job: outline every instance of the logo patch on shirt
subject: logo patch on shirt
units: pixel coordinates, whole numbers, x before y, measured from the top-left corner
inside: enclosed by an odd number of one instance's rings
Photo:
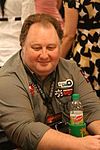
[[[62,97],[63,97],[63,90],[62,89],[58,89],[55,91],[55,95],[57,98]]]
[[[57,98],[65,96],[70,96],[73,92],[73,81],[71,79],[67,79],[67,80],[60,82],[58,82],[58,88],[55,92],[55,95]]]
[[[29,90],[33,97],[34,93],[34,85],[33,84],[29,84]]]
[[[57,98],[65,96],[69,96],[72,95],[73,91],[73,88],[68,88],[70,89],[58,89],[55,91],[55,95]]]
[[[58,82],[58,87],[63,88],[71,88],[73,85],[73,81],[71,79],[67,79],[67,80],[60,82]]]
[[[73,89],[71,88],[72,89],[67,89],[63,90],[63,92],[64,94],[62,95],[67,96],[68,96],[72,94],[73,93]]]

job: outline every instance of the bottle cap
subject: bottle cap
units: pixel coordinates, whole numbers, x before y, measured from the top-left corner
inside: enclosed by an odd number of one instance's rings
[[[75,101],[80,99],[80,94],[72,94],[72,100]]]

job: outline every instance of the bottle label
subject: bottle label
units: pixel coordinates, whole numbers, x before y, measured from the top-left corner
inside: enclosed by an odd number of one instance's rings
[[[81,111],[70,111],[70,123],[73,124],[82,124],[83,122],[83,112]]]

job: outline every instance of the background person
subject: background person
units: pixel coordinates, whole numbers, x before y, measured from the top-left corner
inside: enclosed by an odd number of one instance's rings
[[[51,15],[57,19],[59,21],[62,28],[62,30],[64,26],[64,22],[62,17],[59,11],[62,5],[62,0],[35,0],[36,12],[37,13],[45,13]]]
[[[34,13],[35,11],[34,0],[0,0],[0,66],[4,66],[2,65],[14,54],[21,48],[19,42],[19,36],[22,25],[23,22],[25,18],[29,15]]]
[[[86,82],[86,81],[80,72],[80,70],[77,66],[72,60],[68,61],[60,57],[60,50],[62,35],[62,31],[60,26],[57,20],[49,15],[45,14],[36,14],[28,17],[25,21],[22,28],[20,38],[20,44],[22,49],[9,59],[5,64],[0,70],[0,125],[5,131],[8,137],[20,148],[24,150],[61,150],[65,149],[80,150],[100,150],[100,102],[97,97],[90,84]],[[50,116],[56,116],[57,114],[61,114],[62,123],[66,133],[67,126],[66,124],[68,120],[69,112],[68,105],[71,101],[71,93],[79,93],[80,97],[84,110],[84,120],[86,123],[88,132],[96,136],[87,136],[83,138],[77,138],[67,134],[61,132],[59,126],[57,126],[56,122],[52,122],[54,123],[58,130],[54,130],[49,121]]]
[[[62,42],[62,50],[61,55],[62,57],[66,57],[69,53],[69,52],[72,48],[72,54],[71,56],[73,59],[82,70],[84,75],[90,82],[93,88],[96,92],[98,97],[100,98],[100,54],[100,0],[85,0],[81,1],[77,0],[78,1],[72,0],[73,1],[68,0],[64,0],[65,4],[64,3],[65,17],[64,36]]]

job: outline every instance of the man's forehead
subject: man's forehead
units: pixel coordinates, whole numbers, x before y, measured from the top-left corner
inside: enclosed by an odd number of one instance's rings
[[[32,35],[30,36],[37,38],[35,37],[40,37],[41,39],[41,35],[43,39],[45,36],[52,36],[49,38],[58,38],[58,35],[55,29],[52,25],[47,27],[46,25],[46,27],[41,24],[33,24],[30,28],[27,35],[28,36]]]

